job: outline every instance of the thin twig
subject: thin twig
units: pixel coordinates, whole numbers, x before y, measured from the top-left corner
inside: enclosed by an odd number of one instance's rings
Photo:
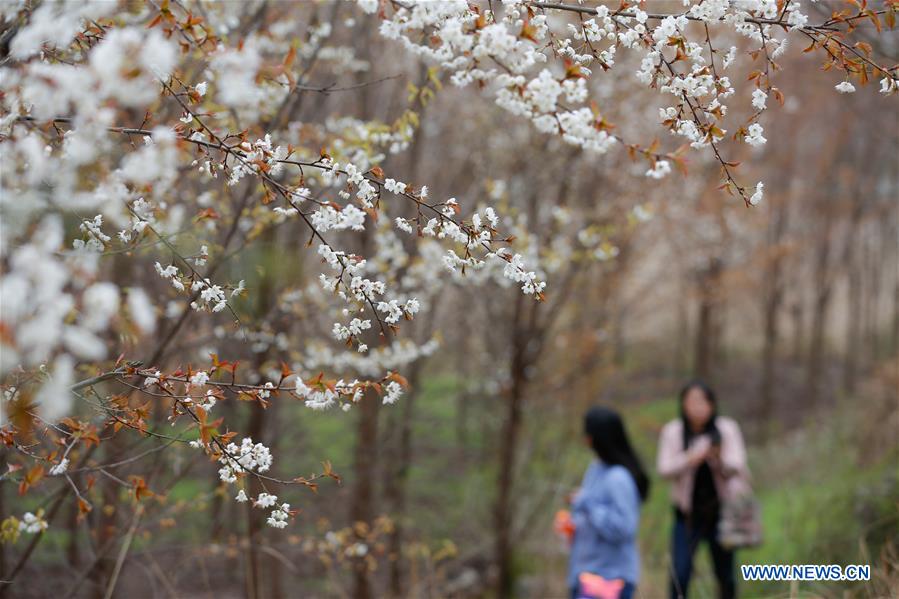
[[[111,599],[124,562],[130,547],[139,522],[143,512],[143,506],[138,504],[136,508],[134,518],[126,536],[123,541],[116,563],[105,594],[103,599]]]

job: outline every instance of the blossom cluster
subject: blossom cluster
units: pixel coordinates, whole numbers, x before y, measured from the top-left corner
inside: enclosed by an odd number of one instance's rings
[[[438,2],[415,0],[393,6],[393,12],[382,11],[381,35],[402,44],[408,51],[438,63],[458,86],[476,83],[490,91],[500,107],[532,121],[539,132],[560,135],[565,141],[599,155],[624,142],[596,107],[596,88],[603,85],[601,73],[615,70],[619,49],[635,52],[641,64],[634,74],[639,83],[655,89],[675,103],[659,109],[661,125],[696,149],[712,147],[725,173],[725,187],[754,205],[761,199],[761,185],[757,185],[751,202],[747,191],[732,176],[733,165],[721,157],[718,146],[728,133],[754,147],[767,143],[759,118],[767,108],[766,99],[771,92],[783,97],[768,75],[787,47],[792,34],[802,34],[817,43],[835,45],[843,43],[830,33],[836,19],[819,28],[812,27],[800,1],[779,3],[775,0],[684,0],[682,13],[654,14],[645,3],[623,2],[616,11],[603,4],[595,7],[507,0],[500,6],[482,6],[461,0]],[[738,92],[727,73],[737,59],[737,46],[729,42],[735,37],[745,39],[751,56],[763,55],[767,66],[750,78],[753,113],[744,124],[730,123],[728,100]],[[849,76],[862,72],[863,81],[869,69],[881,77],[882,92],[891,93],[897,89],[899,71],[878,65],[849,48],[851,66],[836,59],[833,48],[827,49],[831,57]],[[645,175],[657,179],[668,175],[671,163],[650,151],[643,152],[652,165]],[[731,46],[722,58],[714,43],[721,37]],[[360,8],[369,15],[377,10],[377,2],[360,2]],[[835,87],[840,93],[852,93],[855,87],[846,80]],[[860,10],[857,18],[878,19],[878,15]],[[565,12],[577,14],[578,19],[567,19]]]
[[[235,483],[238,476],[247,472],[262,473],[268,471],[272,464],[273,458],[268,448],[261,443],[254,443],[248,436],[242,440],[240,446],[230,442],[225,448],[219,460],[223,465],[219,471],[219,476],[222,481],[228,483]]]

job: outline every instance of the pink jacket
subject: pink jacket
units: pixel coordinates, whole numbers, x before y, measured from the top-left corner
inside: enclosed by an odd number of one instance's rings
[[[668,422],[661,431],[657,461],[657,468],[659,475],[672,481],[671,494],[673,504],[686,514],[691,512],[692,492],[697,466],[690,466],[689,461],[691,452],[698,451],[712,442],[708,434],[695,437],[685,451],[683,444],[683,421],[679,418]],[[720,500],[725,501],[749,489],[749,474],[746,458],[746,452],[740,428],[734,420],[723,416],[718,416],[716,422],[721,438],[720,460],[711,463],[714,481]]]

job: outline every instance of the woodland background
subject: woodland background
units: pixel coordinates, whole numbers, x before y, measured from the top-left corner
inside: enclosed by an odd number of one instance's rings
[[[502,111],[472,88],[457,89],[371,29],[342,32],[340,24],[356,14],[341,2],[311,8],[312,22],[333,22],[335,43],[351,48],[368,70],[313,63],[307,80],[330,89],[303,93],[289,117],[293,123],[322,122],[337,114],[394,123],[414,108],[418,125],[406,151],[386,158],[384,170],[469,203],[486,194],[522,217],[561,261],[540,304],[510,288],[456,287],[436,298],[431,313],[405,326],[404,334],[422,340],[438,329],[439,350],[404,373],[412,388],[395,406],[369,402],[358,411],[313,412],[299,404],[273,402],[266,410],[236,401],[221,405],[231,421],[278,453],[275,473],[317,472],[326,459],[341,477],[305,494],[295,523],[285,532],[261,528],[248,507],[223,499],[214,467],[177,447],[156,463],[152,487],[160,496],[141,522],[121,574],[117,594],[123,597],[357,597],[493,597],[502,562],[507,563],[517,597],[564,597],[565,547],[552,533],[552,518],[592,457],[581,441],[581,415],[591,404],[620,408],[646,466],[653,470],[657,432],[677,412],[675,394],[685,380],[700,375],[719,392],[721,411],[742,424],[765,522],[765,545],[738,553],[741,563],[871,563],[874,577],[869,584],[740,583],[744,596],[885,597],[899,588],[899,222],[899,117],[894,100],[874,93],[835,94],[833,77],[797,47],[787,53],[786,104],[767,113],[768,146],[733,156],[750,179],[765,178],[765,201],[752,209],[718,189],[718,166],[694,155],[686,173],[655,182],[621,152],[594,158]],[[104,522],[127,532],[134,512],[111,502],[79,522],[76,506],[65,506],[27,567],[15,596],[102,595],[96,571],[115,556],[98,554]],[[281,288],[315,275],[300,250],[306,240],[287,230],[273,229],[224,267],[223,275],[263,291],[235,304],[241,314],[269,311]],[[638,597],[660,597],[665,590],[671,516],[665,483],[656,479],[640,525],[645,574]],[[564,209],[589,210],[619,252],[613,259],[588,263],[568,259]],[[245,361],[275,359],[216,336],[211,324],[199,320],[166,359],[173,363],[204,360],[210,351]],[[658,99],[649,90],[609,84],[601,92],[621,126],[649,137]],[[11,485],[0,485],[0,513],[15,513],[47,504],[39,495],[20,499]],[[695,597],[713,597],[715,590],[705,555],[700,557]],[[9,571],[27,544],[0,547],[0,571]],[[362,534],[367,554],[350,558],[339,548]],[[268,26],[278,19],[277,4],[256,14],[252,27]],[[146,286],[165,286],[149,272],[132,274]],[[635,203],[652,213],[648,221],[633,215]],[[896,51],[895,34],[880,41]]]

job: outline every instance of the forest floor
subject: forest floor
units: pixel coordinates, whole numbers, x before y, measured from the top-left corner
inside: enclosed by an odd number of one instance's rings
[[[880,599],[899,587],[899,452],[896,396],[877,387],[860,390],[857,396],[776,421],[795,423],[763,440],[754,406],[729,398],[722,411],[738,418],[746,434],[754,487],[762,507],[765,541],[762,546],[737,553],[742,564],[871,564],[873,580],[867,583],[753,583],[738,581],[741,598],[807,597]],[[457,587],[456,597],[490,597],[492,500],[496,484],[495,444],[501,410],[488,397],[460,411],[460,382],[452,377],[428,376],[417,399],[413,435],[413,459],[408,482],[405,565],[407,582],[418,585],[409,597],[444,597]],[[520,472],[516,488],[519,542],[515,550],[518,598],[564,599],[567,548],[552,532],[553,514],[565,505],[564,496],[577,485],[592,455],[580,440],[581,405],[568,396],[531,401],[519,457]],[[267,568],[280,565],[285,588],[302,589],[303,598],[348,597],[351,577],[346,567],[324,567],[320,559],[303,551],[304,543],[326,540],[328,531],[345,527],[353,474],[355,419],[341,413],[312,411],[297,405],[279,414],[276,433],[284,472],[315,472],[326,458],[344,478],[342,486],[326,481],[317,491],[293,499],[303,510],[287,533],[266,531]],[[214,524],[208,504],[215,501],[216,476],[193,462],[195,469],[170,491],[167,505],[178,510],[177,523],[136,541],[122,575],[121,596],[166,596],[165,589],[146,586],[162,570],[179,596],[220,597],[219,590],[242,588],[244,552],[240,534],[246,518],[231,500],[225,502],[226,535],[218,542],[209,542]],[[643,569],[638,598],[660,599],[666,596],[671,512],[667,484],[653,475],[651,495],[642,512],[640,540]],[[621,393],[616,404],[622,407],[629,432],[649,472],[653,472],[657,438],[662,425],[677,414],[676,398],[657,391],[671,385],[642,380],[639,397]],[[716,596],[707,551],[699,551],[691,594],[692,599]],[[56,527],[47,535],[47,553],[38,561],[64,567],[67,534]],[[380,462],[387,465],[396,457],[391,453],[399,410],[384,410]],[[375,574],[380,589],[386,586],[387,560],[381,561]],[[35,589],[56,589],[49,580],[34,581]],[[379,497],[384,497],[384,472],[378,472]],[[379,515],[389,509],[382,498],[374,508]],[[155,575],[140,564],[152,558]]]

